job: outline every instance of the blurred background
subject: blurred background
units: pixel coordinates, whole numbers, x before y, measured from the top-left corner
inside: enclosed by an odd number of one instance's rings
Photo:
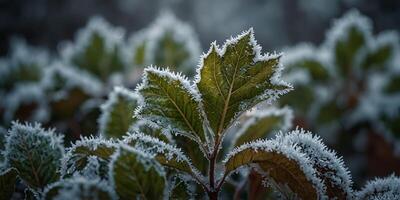
[[[379,32],[388,29],[400,31],[400,2],[396,0],[332,0],[328,1],[322,0],[232,0],[228,1],[222,0],[140,0],[59,0],[55,1],[47,0],[0,0],[0,54],[6,54],[11,37],[19,36],[25,38],[29,44],[45,46],[51,49],[56,49],[60,41],[72,39],[76,31],[85,25],[89,18],[94,15],[102,16],[112,24],[124,27],[129,33],[143,28],[155,19],[161,10],[170,9],[182,20],[191,24],[198,34],[203,50],[208,49],[209,43],[215,40],[222,42],[231,35],[237,34],[250,27],[254,27],[258,41],[268,51],[279,50],[283,47],[305,41],[320,43],[323,39],[326,31],[330,26],[332,19],[337,18],[350,9],[355,8],[372,19],[375,31]]]
[[[217,41],[220,45],[228,38],[253,27],[257,41],[263,48],[264,52],[284,51],[304,42],[308,42],[318,47],[326,41],[326,34],[333,25],[333,20],[340,18],[350,10],[356,10],[371,20],[373,36],[387,30],[400,32],[400,1],[396,0],[231,0],[103,0],[0,0],[0,57],[4,58],[0,63],[0,74],[9,80],[0,80],[0,112],[3,117],[0,127],[0,132],[8,128],[12,120],[37,121],[44,123],[46,127],[56,127],[58,131],[66,133],[66,143],[76,140],[82,135],[97,134],[97,120],[101,112],[100,107],[117,81],[111,74],[117,72],[124,74],[128,71],[136,76],[123,79],[124,86],[133,89],[140,78],[142,72],[136,66],[144,67],[151,64],[174,65],[178,68],[186,64],[192,67],[187,74],[193,75],[199,54],[208,50],[210,42]],[[366,69],[357,79],[362,85],[361,89],[356,85],[356,106],[342,107],[342,99],[333,97],[331,105],[339,105],[340,115],[331,117],[337,113],[336,107],[328,110],[328,117],[340,126],[335,128],[334,140],[329,140],[330,127],[321,127],[315,122],[305,122],[312,113],[295,111],[294,126],[298,125],[319,134],[328,145],[344,157],[345,164],[350,168],[357,187],[364,184],[366,180],[376,176],[386,176],[393,173],[400,175],[400,86],[398,40],[388,43],[394,50],[387,56],[378,55],[378,64],[383,66],[377,74],[385,79],[394,77],[392,93],[397,97],[387,109],[384,101],[365,105],[376,108],[372,113],[377,113],[378,117],[360,120],[350,125],[346,125],[347,114],[356,113],[353,109],[370,96],[363,90],[371,82],[377,81],[370,78],[370,69]],[[137,34],[137,38],[142,37],[139,31],[148,27],[166,10],[174,14],[176,18],[188,24],[193,28],[193,32],[183,28],[184,40],[174,41],[174,37],[155,36],[160,44],[147,44],[156,49],[155,53],[142,59],[134,60],[147,41],[133,40],[134,52],[133,59],[128,61],[124,53],[128,38],[132,34]],[[10,46],[14,38],[23,38],[28,46],[41,47],[50,54],[50,60],[40,61],[35,60],[35,51],[25,47],[12,53]],[[353,87],[347,87],[346,83],[351,82],[354,77],[341,74],[343,77],[328,78],[328,86],[333,82],[344,82],[336,87],[326,87],[323,89],[339,96],[349,91],[353,92]],[[76,34],[86,26],[87,30],[99,31],[99,37],[93,36],[93,40],[83,39],[85,34]],[[29,57],[33,64],[46,66],[34,70],[30,68],[25,71],[24,64]],[[379,47],[377,40],[368,38],[364,50],[373,52],[375,47],[369,50],[369,42]],[[290,100],[307,100],[307,93],[302,93],[303,97],[294,92]],[[47,66],[55,60],[74,67]],[[93,16],[100,16],[107,22],[97,19],[93,20],[93,27],[87,25]],[[126,31],[125,38],[119,38],[120,30],[114,27],[121,27]],[[309,80],[307,86],[320,85],[320,80]],[[115,45],[115,51],[107,52],[110,48],[102,48],[108,44]],[[156,22],[149,30],[154,29],[167,23]],[[70,48],[65,48],[63,41],[73,41]],[[39,107],[43,107],[43,111],[35,113],[35,117],[29,116]],[[295,103],[289,101],[281,104],[296,107]],[[26,82],[41,82],[37,85],[22,85]],[[327,51],[332,57],[337,56],[332,49]],[[67,49],[68,56],[57,54]],[[170,52],[174,52],[173,59],[167,59]],[[387,117],[386,110],[390,110],[395,112]],[[374,58],[368,58],[366,62],[375,62]],[[18,88],[16,82],[24,83]],[[320,49],[311,52],[317,55]],[[397,60],[389,64],[386,60]],[[22,77],[31,73],[33,77]],[[34,100],[26,102],[23,100],[31,98]],[[65,79],[60,82],[58,75]],[[108,69],[99,71],[102,66]],[[194,44],[185,46],[185,42]],[[385,125],[389,118],[390,125]],[[191,36],[184,35],[192,32]],[[71,83],[67,87],[64,83]]]

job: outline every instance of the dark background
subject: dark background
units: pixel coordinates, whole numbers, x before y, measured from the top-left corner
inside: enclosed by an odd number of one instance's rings
[[[121,26],[127,30],[128,34],[145,27],[157,17],[161,10],[167,9],[171,10],[182,20],[190,23],[198,34],[204,51],[211,41],[217,40],[220,44],[231,35],[235,35],[250,27],[254,27],[258,42],[263,46],[265,51],[273,51],[303,41],[319,43],[323,40],[326,31],[332,23],[332,19],[337,18],[350,9],[355,8],[371,18],[374,24],[374,31],[379,32],[387,29],[400,31],[400,0],[394,0],[265,0],[168,0],[37,0],[0,0],[0,55],[5,55],[8,49],[10,38],[17,36],[25,38],[29,44],[44,46],[56,51],[58,44],[62,41],[72,39],[75,33],[79,28],[84,26],[89,18],[94,15],[101,15],[114,25]]]

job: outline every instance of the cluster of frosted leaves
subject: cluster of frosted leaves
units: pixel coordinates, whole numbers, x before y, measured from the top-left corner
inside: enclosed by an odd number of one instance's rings
[[[0,63],[0,75],[2,78],[0,81],[0,92],[9,92],[13,90],[13,88],[21,84],[37,82],[40,81],[41,76],[43,72],[49,61],[49,57],[47,52],[42,49],[34,47],[28,46],[22,39],[16,39],[11,42],[11,49],[9,55],[5,58],[1,58]]]
[[[120,73],[125,70],[126,66],[123,56],[123,48],[122,46],[125,32],[121,28],[113,27],[102,18],[97,16],[92,18],[91,18],[86,27],[79,31],[76,36],[74,43],[66,43],[61,52],[64,61],[76,67],[89,73],[103,81],[108,81],[110,76],[116,73]]]
[[[83,177],[78,176],[70,179],[61,180],[52,184],[45,188],[43,195],[43,200],[66,200],[70,199],[83,200],[113,200],[117,199],[115,193],[108,183],[99,179],[90,179]]]
[[[59,176],[59,167],[61,163],[60,159],[61,159],[64,153],[64,148],[62,145],[63,141],[61,137],[55,134],[53,130],[45,130],[38,124],[33,125],[27,124],[21,124],[14,122],[7,136],[4,157],[5,155],[5,168],[14,168],[18,171],[18,175],[28,187],[37,190],[43,189],[46,185],[58,180]]]
[[[200,56],[200,47],[197,36],[190,25],[180,21],[170,12],[162,12],[150,26],[132,35],[128,42],[130,46],[127,49],[127,57],[131,60],[127,61],[132,64],[130,65],[142,67],[148,65],[155,65],[165,67],[183,72],[189,75],[194,73],[195,68],[198,56]]]
[[[168,186],[167,185],[166,174],[161,165],[154,161],[153,157],[150,155],[127,145],[120,145],[117,151],[112,157],[110,164],[110,169],[109,173],[110,181],[120,199],[164,199],[169,196],[166,194]]]
[[[143,101],[135,114],[140,118],[146,120],[151,124],[173,134],[177,137],[184,136],[198,143],[203,150],[207,148],[208,142],[223,135],[228,128],[236,121],[241,114],[264,101],[270,102],[291,90],[291,86],[279,79],[280,71],[279,59],[280,55],[264,55],[260,54],[261,47],[256,44],[252,28],[237,37],[227,41],[221,49],[213,42],[209,52],[202,57],[200,66],[197,72],[196,80],[193,84],[183,76],[171,72],[167,69],[161,69],[150,67],[145,69],[143,83],[137,88],[137,92],[143,97]]]
[[[379,96],[374,93],[374,89],[379,81],[372,79],[375,75],[390,72],[395,65],[398,49],[398,38],[395,32],[387,32],[381,33],[375,37],[372,34],[372,25],[370,20],[360,14],[356,11],[351,11],[343,17],[335,22],[333,28],[328,32],[326,42],[319,47],[304,44],[290,50],[282,59],[285,66],[287,66],[287,70],[284,74],[285,79],[294,83],[296,90],[292,93],[296,98],[291,97],[290,94],[283,98],[281,103],[293,106],[297,115],[301,118],[305,118],[317,122],[311,126],[335,124],[339,121],[351,124],[363,120],[374,117],[375,112],[368,110],[372,106],[368,104]],[[298,101],[299,97],[303,97],[302,101]]]
[[[60,172],[62,177],[67,178],[73,176],[97,177],[103,179],[108,179],[109,164],[111,157],[117,148],[117,144],[111,140],[112,141],[99,138],[89,137],[91,138],[82,138],[74,143],[71,147],[68,148],[64,156],[61,161],[61,168]]]
[[[102,114],[99,119],[99,130],[101,135],[106,138],[112,138],[119,139],[126,135],[127,133],[134,124],[136,124],[137,119],[133,117],[135,109],[138,105],[139,97],[138,95],[122,87],[115,87],[113,91],[109,94],[108,99],[101,107]]]
[[[400,197],[400,177],[399,177],[392,175],[391,176],[384,178],[376,178],[375,180],[371,181],[368,182],[361,191],[357,192],[356,197],[356,199],[365,200],[386,200],[399,199]]]
[[[337,158],[336,154],[326,148],[319,138],[312,135],[301,130],[296,130],[286,134],[279,134],[276,138],[267,140],[259,140],[241,145],[228,154],[223,162],[225,163],[225,175],[228,175],[246,166],[251,167],[261,174],[266,178],[266,184],[274,188],[284,197],[295,197],[303,199],[351,199],[353,194],[351,186],[352,182],[348,172],[341,159]]]

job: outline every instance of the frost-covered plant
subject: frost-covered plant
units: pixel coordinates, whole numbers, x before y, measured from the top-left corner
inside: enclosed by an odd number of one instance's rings
[[[336,133],[345,132],[366,121],[375,124],[379,115],[379,109],[386,107],[377,105],[380,100],[385,98],[378,88],[382,85],[382,81],[388,78],[398,68],[399,60],[398,35],[394,32],[384,32],[373,37],[372,30],[372,24],[369,19],[363,16],[358,11],[351,11],[335,22],[333,27],[327,34],[326,42],[318,48],[308,44],[303,44],[288,50],[282,60],[287,69],[284,75],[284,79],[293,83],[296,88],[294,92],[280,99],[280,104],[288,104],[294,107],[298,124],[317,130],[327,138],[337,138]]]
[[[196,34],[193,30],[192,27],[185,23],[180,21],[170,12],[162,12],[150,26],[132,35],[129,40],[127,50],[127,57],[132,65],[141,67],[151,65],[169,67],[170,69],[183,72],[187,74],[193,74],[195,69],[194,67],[197,63],[197,59],[200,54],[200,46]]]

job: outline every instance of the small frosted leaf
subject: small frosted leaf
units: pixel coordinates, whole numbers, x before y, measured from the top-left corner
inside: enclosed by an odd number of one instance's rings
[[[329,199],[353,199],[352,181],[349,172],[344,165],[342,159],[337,157],[335,152],[331,151],[323,144],[318,136],[313,136],[310,132],[306,132],[303,130],[296,130],[285,135],[280,135],[276,138],[283,143],[290,145],[296,145],[299,151],[305,154],[310,160],[314,167],[317,171],[318,177],[323,180],[326,187],[326,192]]]
[[[166,167],[190,174],[197,174],[199,173],[197,169],[193,167],[192,163],[182,151],[181,149],[174,146],[170,144],[168,144],[153,137],[139,133],[133,133],[126,137],[123,142],[128,145],[135,148],[145,152],[153,156],[155,160],[159,162],[162,165]]]
[[[271,108],[273,109],[257,110],[247,115],[250,117],[246,120],[237,132],[236,138],[234,141],[234,146],[239,146],[246,143],[260,139],[265,139],[268,135],[275,134],[276,131],[285,131],[290,128],[291,124],[292,117],[292,111],[288,108],[281,109]]]
[[[104,178],[107,176],[108,168],[108,164],[111,158],[111,156],[115,151],[117,145],[113,142],[97,138],[83,138],[79,140],[69,148],[68,148],[66,153],[62,160],[61,171],[61,175],[64,177],[68,177],[73,175],[76,173],[81,173],[89,163],[88,161],[91,156],[96,156],[100,165],[99,168],[100,177]]]
[[[180,21],[171,13],[167,12],[163,12],[149,27],[133,35],[130,40],[132,56],[133,63],[140,66],[153,64],[159,66],[165,66],[175,71],[188,72],[188,74],[192,73],[196,64],[198,56],[200,56],[200,47],[197,36],[190,25]]]
[[[84,28],[77,33],[74,43],[67,43],[62,51],[63,58],[66,62],[71,64],[92,74],[102,80],[107,81],[111,74],[125,70],[125,62],[122,56],[122,42],[124,35],[123,29],[119,28],[113,27],[101,17],[92,17],[85,28]]]
[[[6,147],[7,151],[5,152],[6,164],[7,167],[12,167],[18,170],[20,178],[30,187],[37,190],[59,179],[59,175],[58,171],[61,163],[60,160],[62,158],[64,151],[62,137],[56,135],[53,130],[45,130],[38,124],[33,125],[27,124],[24,125],[14,122],[7,138],[7,142]]]
[[[166,187],[166,182],[165,173],[159,164],[146,154],[123,144],[113,156],[110,166],[110,176],[112,184],[115,188],[116,192],[121,199],[164,199],[164,191]]]
[[[48,186],[43,193],[44,200],[66,200],[70,199],[79,200],[113,200],[117,199],[115,194],[107,182],[101,181],[97,179],[88,179],[81,177],[75,177],[70,179],[61,180]]]
[[[357,193],[357,199],[364,200],[385,200],[400,199],[400,178],[396,176],[392,175],[391,176],[384,178],[377,178],[374,180],[367,183],[362,190]]]
[[[99,119],[99,126],[100,134],[106,138],[120,138],[127,133],[130,128],[137,120],[137,119],[133,117],[135,109],[137,108],[138,104],[139,97],[135,94],[124,88],[120,87],[116,87],[110,94],[107,101],[101,107],[102,114]]]
[[[283,189],[278,191],[287,191],[294,194],[303,199],[312,199],[323,198],[325,194],[324,187],[321,179],[318,178],[315,170],[305,155],[297,150],[295,146],[288,145],[278,142],[280,141],[264,140],[245,144],[237,148],[227,156],[224,162],[225,164],[225,174],[228,174],[244,166],[253,166],[257,171],[266,176],[269,180],[268,182],[275,187]]]
[[[215,135],[220,134],[236,120],[239,115],[245,111],[253,107],[264,100],[273,101],[283,94],[291,90],[291,86],[279,79],[281,69],[279,62],[280,55],[260,55],[261,47],[256,44],[252,28],[237,37],[227,41],[221,50],[216,44],[212,42],[209,52],[203,56],[200,66],[198,70],[196,83],[202,97],[202,103],[204,106],[205,112],[211,127]]]
[[[190,85],[189,81],[177,74],[173,74],[167,70],[160,70],[150,67],[145,69],[144,78],[142,85],[138,87],[137,91],[142,96],[144,101],[139,109],[136,113],[138,117],[150,121],[155,126],[167,130],[172,133],[175,132],[188,137],[199,143],[204,142],[205,140],[205,134],[203,128],[203,122],[199,108],[198,95]]]
[[[3,199],[11,199],[12,195],[14,192],[15,187],[17,180],[18,171],[14,168],[10,168],[5,170],[0,173],[0,195],[2,198]]]
[[[284,106],[287,105],[291,105],[289,106],[295,109],[295,111],[296,111],[302,114],[303,113],[307,113],[314,104],[315,104],[316,96],[314,88],[313,88],[308,85],[295,85],[296,89],[292,91],[278,99],[280,105]]]
[[[341,74],[347,76],[354,68],[356,57],[362,48],[366,47],[369,40],[371,36],[371,22],[367,18],[363,16],[357,11],[349,12],[343,17],[335,22],[335,26],[332,28],[328,34],[328,44],[330,48],[333,48],[334,57],[334,61],[337,67],[337,71]]]
[[[171,183],[172,187],[169,195],[169,199],[194,199],[193,197],[194,195],[191,186],[184,180],[178,177],[174,176],[168,181]]]
[[[388,40],[390,41],[377,42],[374,48],[369,49],[369,52],[367,52],[361,64],[361,68],[367,69],[384,70],[384,68],[391,60],[395,55],[397,52],[396,53],[397,48],[396,44],[399,41],[395,40]],[[379,37],[377,40],[379,41]],[[380,36],[383,37],[385,36]]]

